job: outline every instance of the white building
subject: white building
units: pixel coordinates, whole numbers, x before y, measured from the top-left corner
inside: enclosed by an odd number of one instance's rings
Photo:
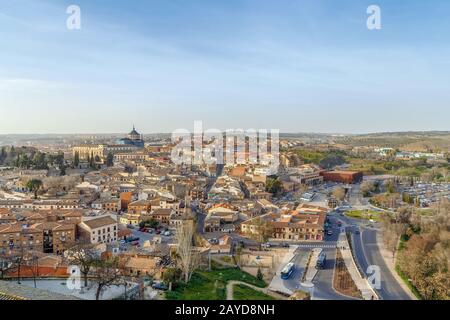
[[[78,225],[80,236],[87,241],[92,244],[108,243],[112,243],[118,240],[118,224],[116,220],[111,217],[112,216],[107,215],[107,216],[96,217],[88,220],[87,219],[82,222]]]

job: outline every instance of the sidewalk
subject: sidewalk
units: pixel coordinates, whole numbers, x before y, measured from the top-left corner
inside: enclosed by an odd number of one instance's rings
[[[416,296],[412,293],[408,286],[405,283],[401,277],[400,277],[395,269],[396,261],[396,257],[392,258],[392,253],[388,251],[384,244],[382,240],[382,236],[380,232],[377,232],[376,238],[377,240],[377,245],[379,249],[380,254],[382,257],[386,265],[393,276],[400,285],[405,292],[409,295],[412,300],[418,300]]]
[[[288,253],[284,256],[282,261],[279,266],[278,269],[269,286],[269,290],[270,290],[274,292],[279,292],[291,295],[293,294],[293,291],[289,289],[284,286],[284,280],[281,279],[281,272],[286,265],[295,257],[296,250],[298,249],[298,246],[291,246]]]
[[[309,263],[306,268],[305,281],[300,284],[303,286],[308,287],[312,287],[314,286],[312,282],[316,276],[318,272],[318,268],[317,270],[316,267],[317,261],[319,257],[323,250],[319,248],[314,248],[310,254],[310,256]]]

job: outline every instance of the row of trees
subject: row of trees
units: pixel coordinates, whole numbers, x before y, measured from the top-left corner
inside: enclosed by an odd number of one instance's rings
[[[60,152],[56,154],[50,154],[38,151],[33,148],[24,147],[18,148],[12,147],[2,147],[0,151],[0,165],[14,166],[23,169],[47,170],[51,167],[57,167],[61,171],[61,175],[65,175],[66,166],[64,158],[64,154]]]
[[[443,199],[431,209],[434,211],[432,216],[422,216],[421,211],[413,206],[407,206],[399,208],[394,216],[390,216],[386,215],[382,223],[383,235],[383,239],[387,247],[392,253],[393,257],[397,256],[397,267],[402,274],[406,277],[417,290],[423,299],[431,300],[432,299],[450,299],[450,277],[449,272],[450,250],[450,201],[447,199]]]
[[[93,152],[91,155],[87,157],[87,162],[92,169],[98,169],[98,165],[101,161],[101,159],[98,155],[94,156]],[[114,156],[112,152],[109,152],[106,159],[106,164],[109,168],[110,167],[114,165]],[[75,168],[79,167],[80,163],[80,156],[79,152],[75,152],[74,156],[74,160],[73,164]]]

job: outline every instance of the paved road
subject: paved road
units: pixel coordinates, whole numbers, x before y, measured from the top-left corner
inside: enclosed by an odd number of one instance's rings
[[[356,259],[356,263],[365,276],[370,276],[367,272],[368,267],[372,265],[380,267],[381,279],[381,290],[376,290],[380,297],[380,299],[389,300],[409,300],[411,299],[394,277],[384,261],[377,243],[377,234],[379,231],[378,225],[374,223],[372,228],[367,227],[368,222],[363,220],[354,219],[334,213],[333,212],[330,219],[335,222],[341,221],[343,225],[352,235],[352,248]],[[360,230],[362,232],[358,235],[354,232],[357,226]]]
[[[316,277],[313,282],[315,286],[314,288],[313,299],[316,300],[354,300],[353,298],[342,295],[333,289],[333,283],[334,273],[336,254],[336,249],[324,249],[324,251],[327,256],[327,260],[324,269],[319,271]]]
[[[381,289],[376,290],[382,300],[411,300],[410,296],[407,294],[394,277],[384,261],[377,244],[377,230],[371,229],[363,229],[360,235],[353,235],[352,240],[357,262],[366,276],[370,276],[366,272],[369,265],[374,265],[380,267],[381,279]]]
[[[164,243],[174,243],[173,237],[169,237],[161,235],[152,234],[146,233],[141,232],[137,230],[132,230],[132,233],[134,237],[138,237],[140,238],[139,243],[141,248],[142,248],[145,242],[148,241],[152,241],[155,236],[159,236],[161,239],[163,244]]]
[[[314,287],[312,288],[304,287],[300,284],[302,279],[301,278],[304,272],[303,266],[310,253],[311,249],[307,247],[299,247],[292,262],[294,262],[296,267],[294,272],[288,280],[283,280],[283,285],[288,289],[292,291],[301,290],[311,292],[314,300],[352,300],[352,298],[340,294],[333,289],[334,268],[335,266],[336,248],[326,248],[327,244],[323,242],[324,251],[327,256],[327,260],[324,269],[319,271],[313,281]]]

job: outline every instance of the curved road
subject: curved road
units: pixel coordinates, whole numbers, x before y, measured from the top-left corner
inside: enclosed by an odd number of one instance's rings
[[[377,242],[377,230],[371,229],[362,229],[361,234],[359,235],[352,234],[352,241],[357,262],[366,276],[368,276],[367,272],[366,272],[369,265],[375,265],[380,268],[381,284],[381,288],[376,290],[382,300],[411,300],[411,297],[404,290],[396,280],[387,266],[380,252]]]

